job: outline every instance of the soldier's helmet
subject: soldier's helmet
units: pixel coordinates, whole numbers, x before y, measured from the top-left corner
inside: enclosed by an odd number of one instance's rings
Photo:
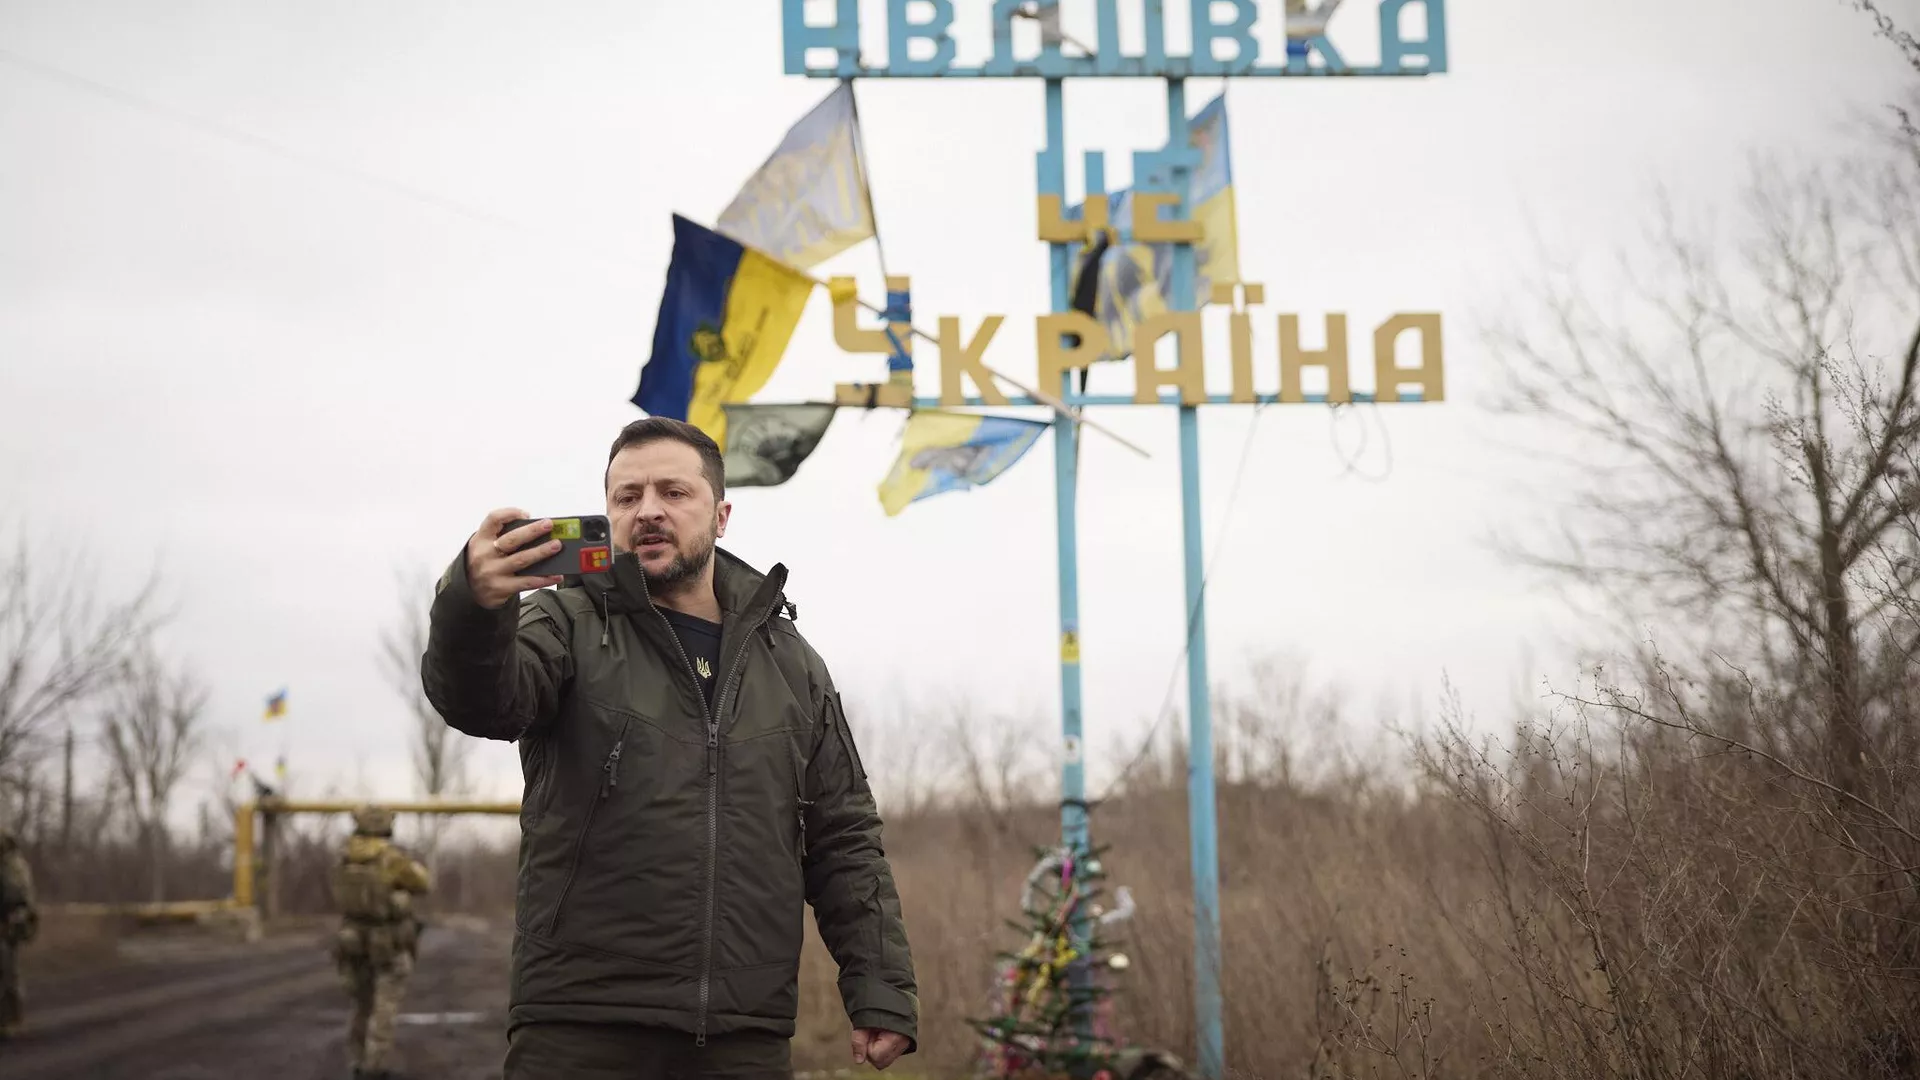
[[[356,832],[363,835],[390,837],[392,834],[394,815],[392,811],[378,806],[366,805],[354,810],[353,817]]]

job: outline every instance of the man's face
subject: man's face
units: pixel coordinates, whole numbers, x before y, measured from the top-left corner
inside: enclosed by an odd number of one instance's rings
[[[661,439],[621,450],[610,463],[607,482],[607,510],[615,551],[637,553],[651,591],[668,596],[700,580],[711,561],[717,539],[724,536],[731,504],[716,501],[713,490],[702,471],[700,454],[692,447],[672,439]]]

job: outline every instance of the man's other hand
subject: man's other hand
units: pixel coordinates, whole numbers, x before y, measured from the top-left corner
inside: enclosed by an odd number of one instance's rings
[[[876,1028],[859,1028],[852,1031],[852,1050],[855,1063],[870,1062],[876,1070],[884,1070],[907,1051],[911,1042],[905,1035],[888,1030]]]
[[[516,550],[552,532],[551,520],[540,519],[503,534],[502,530],[508,522],[528,517],[525,512],[516,508],[501,508],[488,514],[467,545],[467,572],[471,591],[480,607],[491,610],[498,609],[520,593],[559,584],[564,579],[556,576],[522,576],[522,570],[559,551],[562,545],[554,539],[524,551]]]

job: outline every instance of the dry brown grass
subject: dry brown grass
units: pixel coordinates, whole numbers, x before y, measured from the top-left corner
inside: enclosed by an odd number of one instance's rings
[[[1906,772],[1884,761],[1888,805],[1837,801],[1816,776],[1706,736],[1709,726],[1676,692],[1657,702],[1604,694],[1492,742],[1471,739],[1456,721],[1411,747],[1416,773],[1404,785],[1352,768],[1310,782],[1255,768],[1222,787],[1219,798],[1226,1043],[1230,1073],[1245,1077],[1887,1078],[1920,1076],[1920,857]],[[923,1042],[910,1067],[922,1075],[964,1075],[978,1046],[965,1020],[983,1010],[994,950],[1015,944],[1007,926],[1034,844],[1050,843],[1059,828],[1051,807],[991,804],[927,809],[889,822],[887,843],[903,899],[921,989]],[[1193,1060],[1192,945],[1185,796],[1174,760],[1095,814],[1095,842],[1108,845],[1111,882],[1132,886],[1138,905],[1125,948],[1133,960],[1120,1012],[1131,1039]],[[802,974],[805,1009],[795,1054],[805,1068],[844,1065],[846,1031],[825,952],[811,939]]]
[[[1690,1078],[1887,1078],[1920,1076],[1920,852],[1908,752],[1877,760],[1864,798],[1839,798],[1812,768],[1726,741],[1784,721],[1772,711],[1797,707],[1721,688],[1711,713],[1677,690],[1639,698],[1595,690],[1491,742],[1468,737],[1457,720],[1363,769],[1329,747],[1296,752],[1299,717],[1341,718],[1280,703],[1263,724],[1245,702],[1221,726],[1220,853],[1228,1068],[1235,1077]],[[963,1076],[978,1050],[968,1018],[982,1015],[996,951],[1017,944],[1008,924],[1035,848],[1058,837],[1058,811],[1019,794],[1053,790],[1051,769],[1000,752],[1004,732],[978,722],[982,738],[943,751],[957,780],[903,812],[891,798],[886,843],[902,895],[922,1000],[922,1047],[902,1068],[913,1076]],[[1193,963],[1184,768],[1176,746],[1151,757],[1092,818],[1113,884],[1130,885],[1139,907],[1122,940],[1131,959],[1118,1012],[1130,1040],[1194,1060]],[[846,1067],[848,1037],[829,958],[809,931],[795,1059],[801,1069]],[[500,911],[511,902],[512,850],[442,852],[442,910]],[[320,910],[329,838],[314,824],[283,837],[283,911]],[[137,848],[108,848],[47,874],[49,885],[139,889]],[[181,846],[196,875],[217,876],[209,850]]]

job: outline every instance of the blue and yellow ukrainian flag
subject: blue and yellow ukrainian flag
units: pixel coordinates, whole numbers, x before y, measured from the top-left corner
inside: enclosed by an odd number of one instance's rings
[[[714,224],[718,231],[800,269],[811,267],[876,234],[868,186],[858,153],[859,124],[851,82],[843,82],[789,130],[782,142],[743,186]]]
[[[880,500],[888,516],[895,516],[913,502],[945,492],[988,483],[1014,464],[1050,425],[1046,423],[986,415],[918,409],[911,414],[903,434],[900,453],[890,473],[879,486]]]
[[[285,717],[287,710],[287,703],[288,691],[283,688],[271,694],[267,699],[263,720],[269,721]]]
[[[1200,162],[1194,171],[1189,189],[1190,216],[1202,224],[1205,240],[1195,251],[1196,308],[1208,304],[1213,283],[1237,284],[1240,279],[1237,248],[1237,217],[1231,168],[1229,136],[1224,93],[1214,99],[1191,120],[1189,126],[1192,144],[1200,154]]]
[[[648,361],[631,402],[649,414],[684,420],[704,431],[725,447],[725,404],[744,402],[765,385],[782,357],[814,284],[808,275],[676,214],[673,218],[675,240]]]
[[[1190,142],[1201,158],[1190,176],[1187,197],[1190,218],[1202,225],[1203,239],[1194,245],[1193,310],[1209,304],[1213,284],[1238,284],[1237,219],[1224,92],[1189,120]],[[1129,244],[1110,247],[1099,260],[1094,316],[1107,328],[1110,345],[1102,360],[1121,360],[1131,356],[1135,327],[1150,316],[1169,310],[1173,244]],[[1118,227],[1130,227],[1133,189],[1125,189],[1111,194],[1109,220]]]

